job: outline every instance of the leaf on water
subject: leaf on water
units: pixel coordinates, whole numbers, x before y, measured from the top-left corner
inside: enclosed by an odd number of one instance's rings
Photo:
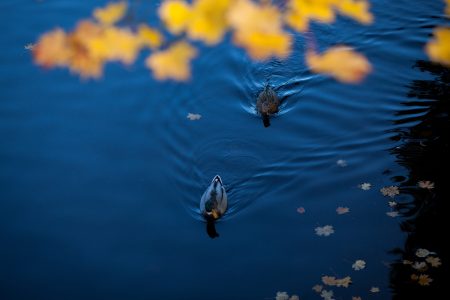
[[[434,189],[434,183],[430,181],[419,181],[418,184],[419,187],[425,189]]]
[[[139,43],[143,46],[153,49],[159,48],[162,44],[164,40],[163,36],[161,34],[158,30],[152,28],[144,24],[141,24],[138,29],[138,35]]]
[[[405,265],[411,265],[414,263],[412,261],[408,260],[404,260],[401,262]]]
[[[425,263],[427,262],[414,262],[413,266],[412,264],[412,268],[413,268],[421,272],[426,271],[428,268],[427,264]]]
[[[156,52],[150,55],[146,60],[146,66],[152,70],[155,78],[162,80],[163,79],[172,79],[181,81],[185,81],[189,79],[191,74],[190,61],[195,57],[197,53],[196,49],[186,42],[181,41],[174,44],[167,49],[163,51]]]
[[[441,261],[439,257],[436,257],[430,256],[426,258],[426,262],[428,262],[431,266],[436,268],[442,265]]]
[[[300,214],[304,214],[306,211],[304,207],[299,207],[298,209],[297,207],[297,212]]]
[[[283,28],[281,14],[278,8],[267,1],[265,3],[259,4],[249,0],[238,0],[230,9],[228,16],[228,22],[234,30],[233,39],[234,43],[245,48],[252,58],[258,60],[265,60],[274,57],[285,58],[290,54],[292,38]]]
[[[399,212],[397,211],[389,211],[391,212],[386,212],[386,216],[387,215],[393,218],[396,217],[400,216],[399,215]]]
[[[348,207],[338,207],[336,210],[337,214],[341,215],[344,214],[349,213],[349,211],[350,211]]]
[[[370,190],[372,185],[370,184],[372,183],[363,183],[358,186],[358,187],[363,190]]]
[[[189,5],[186,1],[178,0],[165,0],[161,5],[158,11],[159,16],[166,26],[169,31],[174,34],[179,34],[185,31],[191,19],[191,9]]]
[[[196,0],[191,7],[191,17],[187,26],[187,32],[190,38],[204,41],[207,44],[211,45],[216,44],[221,41],[228,28],[227,15],[229,9],[233,1],[231,0]]]
[[[347,161],[342,159],[338,159],[340,160],[337,160],[336,164],[341,167],[346,167],[347,165]]]
[[[286,293],[288,292],[277,292],[275,299],[278,300],[299,300],[299,297],[296,295],[292,295],[290,298],[289,295]]]
[[[316,284],[318,285],[313,286],[313,288],[312,288],[315,292],[320,293],[322,291],[323,287],[324,286],[320,285]]]
[[[438,27],[434,29],[434,39],[430,40],[425,46],[425,50],[430,59],[435,62],[440,63],[450,68],[450,28],[442,27]]]
[[[33,50],[35,46],[36,45],[32,43],[29,43],[23,47],[25,48],[23,49],[28,50]]]
[[[352,266],[352,268],[356,271],[358,271],[364,269],[366,265],[366,262],[363,260],[356,260]]]
[[[347,83],[360,83],[372,69],[372,67],[368,60],[362,55],[356,52],[352,48],[345,46],[336,46],[329,49],[324,53],[320,54],[316,53],[313,49],[308,49],[305,56],[307,65],[315,73],[320,73],[329,75],[342,82]]]
[[[414,281],[417,281],[419,277],[417,274],[411,274],[410,278]]]
[[[392,198],[399,194],[399,188],[396,186],[387,186],[389,187],[384,187],[380,189],[380,191],[384,196],[388,196]]]
[[[365,0],[322,0],[318,1],[304,0],[289,0],[287,11],[285,17],[286,23],[298,31],[307,31],[309,27],[309,23],[312,21],[318,21],[324,23],[331,23],[335,21],[335,10],[346,16],[350,17],[364,24],[369,24],[373,22],[373,17],[369,10],[369,3]]]
[[[68,64],[71,58],[72,54],[70,47],[70,43],[68,35],[61,29],[58,28],[44,34],[40,38],[33,50],[34,60],[37,64],[47,68],[58,66],[62,66]]]
[[[127,9],[127,5],[126,1],[120,1],[122,2],[112,3],[109,4],[105,7],[94,10],[94,16],[98,22],[104,25],[108,26],[112,25],[122,19],[125,14]]]
[[[315,230],[316,234],[320,236],[328,236],[334,233],[334,231],[333,226],[329,225],[326,225],[322,227],[316,227]]]
[[[199,114],[188,113],[187,118],[192,121],[199,120],[201,117],[201,115]]]
[[[428,250],[423,248],[420,248],[416,250],[415,255],[418,257],[423,258],[429,256],[431,254],[437,254],[434,252],[432,252]]]
[[[322,290],[320,296],[325,300],[334,300],[333,295],[334,297],[334,294],[332,290]]]
[[[391,208],[394,207],[395,207],[399,204],[395,201],[389,201],[388,204]]]
[[[322,278],[322,282],[326,285],[332,286],[343,287],[347,288],[352,282],[351,279],[351,277],[349,276],[339,279],[333,276],[323,276]]]
[[[418,280],[418,284],[422,285],[423,286],[429,286],[430,284],[430,283],[434,280],[430,278],[429,275],[424,274],[420,274],[422,275],[419,275]]]
[[[379,287],[371,287],[370,292],[372,293],[376,293],[380,292],[380,291]]]

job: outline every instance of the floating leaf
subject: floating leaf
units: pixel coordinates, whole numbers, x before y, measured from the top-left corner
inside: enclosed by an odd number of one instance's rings
[[[336,46],[327,50],[325,53],[321,54],[315,53],[313,49],[308,49],[306,53],[306,62],[310,69],[315,73],[320,73],[327,74],[344,83],[357,83],[362,81],[368,73],[370,73],[372,69],[371,65],[364,56],[352,50],[352,48],[344,46]]]
[[[395,207],[399,204],[395,201],[389,201],[388,204],[390,207]]]
[[[400,189],[396,186],[390,186],[388,187],[384,187],[380,189],[380,191],[384,196],[388,196],[392,198],[400,193],[399,190]]]
[[[434,39],[431,40],[426,44],[425,49],[426,52],[432,61],[440,63],[450,68],[450,28],[438,27],[434,31]]]
[[[342,159],[338,159],[340,160],[337,160],[336,164],[341,167],[346,167],[347,165],[347,161]]]
[[[249,0],[237,0],[230,10],[228,16],[228,21],[234,30],[233,41],[238,45],[244,47],[252,58],[259,60],[264,60],[273,57],[278,57],[283,58],[287,57],[290,52],[292,38],[288,33],[284,31],[280,12],[277,7],[267,2],[263,4],[258,4]]]
[[[156,79],[173,79],[183,81],[188,80],[191,74],[190,67],[190,61],[195,57],[197,52],[196,49],[186,42],[177,42],[167,49],[163,51],[155,52],[146,59],[146,64],[153,72]]]
[[[126,12],[127,8],[127,4],[124,0],[120,2],[108,4],[105,8],[99,8],[94,11],[94,16],[97,20],[99,22],[102,24],[107,26],[112,25],[122,19]]]
[[[297,212],[300,214],[304,214],[306,211],[304,207],[299,207],[298,209],[297,207]]]
[[[66,65],[69,63],[72,53],[68,36],[62,29],[56,29],[45,34],[41,37],[36,45],[33,50],[34,59],[37,64],[47,68]]]
[[[435,254],[435,253],[423,248],[420,248],[416,250],[415,255],[418,257],[422,258],[426,257],[431,254]]]
[[[150,48],[153,49],[159,48],[163,42],[163,37],[159,31],[148,26],[144,24],[141,24],[138,29],[138,36],[139,42],[141,46],[145,46]]]
[[[314,285],[316,286],[312,286],[314,287],[312,288],[315,292],[320,293],[322,291],[323,287],[322,285]]]
[[[199,120],[201,117],[201,115],[199,114],[188,113],[187,118],[192,121]]]
[[[419,181],[418,184],[419,187],[425,189],[434,189],[434,183],[430,181]]]
[[[341,215],[344,214],[349,213],[349,211],[350,211],[348,207],[338,207],[336,210],[337,214]]]
[[[399,212],[397,211],[389,211],[391,212],[386,212],[386,216],[387,215],[394,218],[394,217],[398,217],[399,216]]]
[[[420,275],[419,275],[418,279],[418,283],[423,286],[429,286],[432,281],[434,281],[428,276],[430,275],[422,274]]]
[[[363,260],[356,260],[352,266],[352,268],[356,271],[358,271],[364,269],[366,265],[366,262]]]
[[[416,269],[417,270],[422,272],[427,270],[428,268],[427,264],[424,262],[414,262],[414,265],[413,263],[412,268]]]
[[[408,260],[404,260],[401,262],[405,265],[411,265],[414,263],[412,261]]]
[[[371,287],[370,292],[372,293],[376,293],[380,292],[380,291],[379,287]]]
[[[334,22],[335,18],[335,13],[332,6],[335,1],[329,0],[321,0],[317,1],[305,0],[289,0],[288,5],[287,11],[285,17],[287,23],[293,28],[299,31],[307,31],[309,27],[309,21],[314,20],[324,23],[329,23]]]
[[[334,233],[334,231],[333,226],[329,225],[325,225],[327,226],[320,227],[316,227],[315,230],[316,234],[320,236],[328,236]]]
[[[321,294],[319,295],[325,300],[334,300],[333,295],[334,297],[334,294],[332,290],[322,290]]]
[[[369,183],[363,183],[358,186],[358,187],[363,190],[370,190],[372,185]]]
[[[167,0],[163,2],[158,11],[158,13],[161,19],[165,24],[167,28],[171,33],[176,34],[182,33],[187,27],[191,19],[191,9],[188,3],[184,1],[180,0]]]
[[[351,283],[351,277],[349,276],[339,279],[333,276],[324,276],[322,277],[322,281],[325,285],[341,287],[345,287],[347,288]]]
[[[277,292],[275,299],[278,300],[288,300],[289,298],[288,294],[285,292]]]
[[[441,266],[442,263],[441,262],[439,257],[434,257],[430,256],[426,258],[426,262],[428,262],[432,267],[436,267],[436,268],[440,266]]]
[[[340,13],[347,16],[352,18],[363,24],[367,25],[373,23],[373,17],[369,10],[369,3],[364,0],[340,0],[335,2],[335,4]]]

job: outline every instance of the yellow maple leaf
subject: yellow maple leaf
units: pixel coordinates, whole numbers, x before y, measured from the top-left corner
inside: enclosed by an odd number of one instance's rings
[[[191,19],[191,9],[188,3],[182,0],[167,0],[163,2],[158,11],[159,16],[166,26],[169,31],[174,34],[179,34],[183,32],[187,27]]]
[[[228,20],[235,32],[233,36],[234,43],[245,48],[252,58],[259,60],[267,59],[273,56],[283,58],[289,55],[291,46],[291,36],[283,30],[281,15],[277,7],[269,4],[257,4],[248,0],[239,0],[231,7],[228,16]]]
[[[187,30],[189,38],[201,40],[210,45],[218,43],[223,37],[227,29],[228,25],[226,17],[229,8],[233,0],[196,0],[191,8],[192,15]]]
[[[61,29],[56,29],[43,35],[39,40],[33,50],[34,61],[39,65],[49,68],[51,67],[67,65],[69,61],[72,54],[71,51],[68,37],[66,33]]]
[[[318,54],[312,49],[307,50],[306,57],[306,63],[313,72],[318,73],[322,73],[330,75],[342,82],[349,83],[357,83],[363,80],[364,78],[372,69],[371,65],[366,58],[362,55],[345,46],[336,46],[329,49],[323,54]]]
[[[152,70],[155,77],[160,80],[167,79],[173,79],[181,81],[189,80],[190,76],[190,61],[195,57],[197,53],[196,49],[186,42],[182,41],[174,44],[168,49],[151,54],[146,60],[146,66]]]
[[[97,21],[104,25],[108,26],[112,25],[122,19],[126,12],[127,8],[127,2],[125,1],[120,1],[122,2],[112,3],[108,4],[106,7],[102,8],[95,9],[93,14]]]
[[[437,62],[450,67],[450,28],[438,27],[434,31],[434,39],[428,42],[425,48],[426,52],[432,61]]]
[[[160,47],[164,40],[163,36],[161,34],[158,30],[152,28],[144,24],[143,24],[139,26],[138,31],[138,38],[141,45],[144,46],[154,49]]]
[[[336,2],[336,6],[341,14],[345,15],[354,19],[358,21],[363,24],[371,24],[373,21],[373,15],[369,11],[369,3],[364,0],[341,0]]]
[[[289,0],[288,5],[287,11],[285,17],[287,23],[293,28],[299,31],[307,31],[309,27],[310,20],[315,20],[324,23],[330,23],[334,22],[335,18],[335,14],[333,9],[333,5],[336,0]]]

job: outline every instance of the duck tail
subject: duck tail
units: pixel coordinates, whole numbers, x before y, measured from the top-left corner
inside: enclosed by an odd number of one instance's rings
[[[262,114],[262,118],[264,126],[265,127],[269,127],[270,125],[270,119],[268,114]]]

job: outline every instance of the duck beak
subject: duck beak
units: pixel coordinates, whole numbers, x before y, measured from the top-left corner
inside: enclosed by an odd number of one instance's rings
[[[219,216],[218,212],[214,209],[212,209],[211,213],[214,219],[218,219],[219,217]]]
[[[218,183],[223,184],[220,176],[218,175],[216,175],[213,180],[213,182],[220,182]]]

